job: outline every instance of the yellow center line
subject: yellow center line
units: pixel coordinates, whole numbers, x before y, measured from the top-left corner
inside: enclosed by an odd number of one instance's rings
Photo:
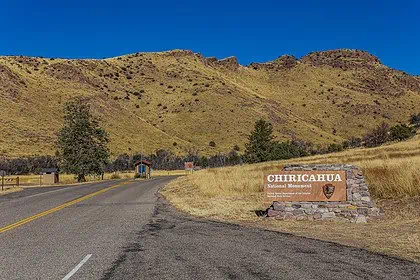
[[[131,182],[122,182],[122,183],[105,188],[95,192],[89,194],[79,198],[65,203],[58,206],[26,218],[4,227],[0,228],[0,234],[18,227],[37,219],[50,214],[58,211],[75,204],[86,200],[90,198],[103,193],[110,190],[129,183]]]

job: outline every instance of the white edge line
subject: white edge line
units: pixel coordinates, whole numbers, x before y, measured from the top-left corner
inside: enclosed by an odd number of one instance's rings
[[[77,266],[73,268],[73,270],[68,273],[64,278],[61,279],[63,280],[67,280],[71,278],[69,277],[71,277],[86,263],[92,255],[93,254],[88,254]]]

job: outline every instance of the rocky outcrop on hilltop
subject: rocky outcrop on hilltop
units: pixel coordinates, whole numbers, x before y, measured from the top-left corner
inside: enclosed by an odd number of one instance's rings
[[[6,94],[6,97],[16,98],[19,94],[19,90],[23,85],[23,87],[27,87],[26,83],[25,82],[19,75],[15,73],[8,67],[0,64],[0,95],[5,94]]]
[[[406,89],[415,92],[420,93],[420,80],[403,72],[390,69],[386,68],[379,68],[377,69],[369,70],[365,70],[359,71],[354,73],[357,82],[350,83],[347,88],[355,90],[366,93],[373,93],[388,96],[400,96],[406,93]]]
[[[91,82],[89,78],[85,76],[85,74],[76,66],[69,63],[65,63],[59,62],[60,63],[55,63],[48,66],[45,72],[49,75],[59,80],[74,81],[82,83],[91,84]]]
[[[272,71],[277,71],[286,69],[290,69],[297,65],[298,61],[294,56],[287,55],[283,55],[273,61],[264,63],[252,63],[248,66],[253,69],[258,70],[262,69]]]
[[[233,56],[218,60],[217,58],[213,57],[209,57],[204,59],[204,61],[207,66],[220,67],[225,68],[231,70],[236,70],[238,69],[240,65],[239,64],[236,57]]]
[[[303,56],[300,60],[302,63],[306,63],[315,66],[330,66],[334,68],[339,68],[344,70],[360,68],[363,67],[372,68],[376,65],[381,64],[380,60],[375,56],[365,51],[344,49],[340,49],[338,50],[325,51],[317,52],[312,52],[307,55]]]

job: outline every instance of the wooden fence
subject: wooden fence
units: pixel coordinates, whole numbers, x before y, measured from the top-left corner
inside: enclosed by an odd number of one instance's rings
[[[19,177],[6,177],[2,176],[1,179],[1,190],[4,191],[4,188],[11,187],[19,187],[20,184]]]

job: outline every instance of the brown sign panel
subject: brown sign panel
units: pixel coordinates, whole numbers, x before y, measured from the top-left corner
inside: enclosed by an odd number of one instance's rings
[[[264,179],[265,204],[271,204],[275,201],[302,202],[305,201],[309,202],[324,201],[346,201],[346,178],[345,171],[321,171],[284,171],[275,173],[265,174]]]
[[[193,170],[194,166],[194,163],[192,162],[186,162],[184,163],[185,169],[186,170]]]

